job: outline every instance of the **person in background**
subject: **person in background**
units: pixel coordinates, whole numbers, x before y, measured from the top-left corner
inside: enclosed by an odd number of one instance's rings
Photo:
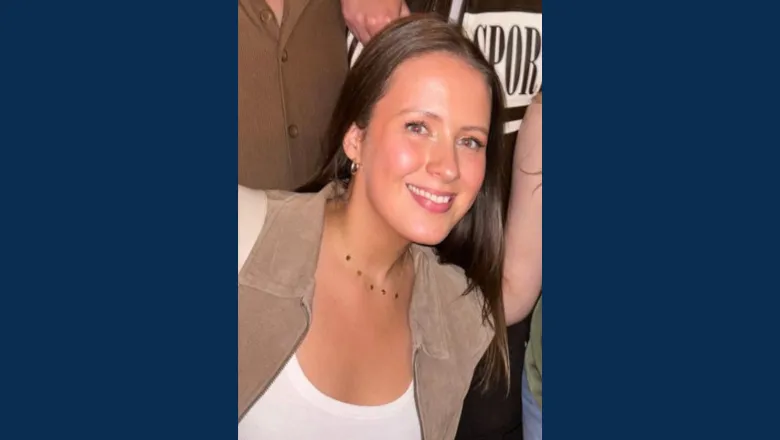
[[[508,374],[505,321],[526,315],[535,300],[524,297],[528,280],[513,268],[520,254],[505,251],[520,244],[506,219],[505,165],[509,148],[503,143],[501,82],[476,46],[455,26],[435,17],[409,17],[396,21],[373,38],[345,80],[326,139],[328,157],[317,176],[295,192],[255,191],[239,186],[238,235],[238,430],[240,439],[352,440],[357,439],[449,440],[455,437],[463,398],[470,388],[477,363],[484,357],[488,361],[478,373],[485,386]],[[518,204],[514,194],[509,204]]]
[[[342,12],[353,39],[356,35],[358,40],[365,44],[375,35],[379,32],[394,19],[407,16],[410,12],[409,8],[404,0],[384,0],[380,1],[364,0],[341,0]]]
[[[254,188],[291,190],[309,179],[315,172],[322,159],[321,141],[348,67],[343,41],[346,29],[338,0],[238,0],[238,183],[246,187]]]
[[[523,387],[522,391],[523,407],[523,426],[524,440],[542,440],[542,298],[541,296],[532,314],[530,337],[526,353],[525,365],[523,375]]]
[[[539,231],[538,241],[532,240],[526,245],[508,253],[514,261],[535,261],[539,257],[539,270],[541,270],[541,212],[542,190],[541,175],[527,170],[542,170],[542,91],[533,98],[525,113],[523,121],[518,133],[512,191],[513,203],[509,221],[524,225],[524,229],[509,229],[508,234],[512,234],[516,231]],[[524,440],[541,440],[542,431],[541,404],[541,272],[537,275],[532,273],[533,286],[539,288],[539,297],[531,317],[525,321],[530,323],[530,338],[522,359],[510,354],[512,365],[512,376],[520,390],[522,429]],[[490,429],[475,416],[464,420],[472,423],[472,427],[479,429]],[[470,414],[479,415],[479,410],[475,403]],[[529,252],[526,256],[512,255],[512,252]],[[503,438],[520,438],[520,436],[505,434]],[[496,404],[500,401],[496,395],[490,402]],[[511,395],[513,405],[519,396]],[[513,240],[523,239],[518,234]],[[472,402],[478,402],[479,398],[472,398]],[[502,438],[497,436],[489,437],[484,438]],[[518,345],[512,344],[510,350]],[[478,438],[465,436],[461,438]],[[538,279],[540,284],[535,284]]]
[[[518,254],[515,259],[519,276],[526,280],[523,309],[524,317],[530,313],[541,288],[541,187],[541,119],[538,127],[520,139],[518,133],[533,99],[542,92],[542,0],[407,0],[341,0],[345,19],[351,32],[347,37],[348,54],[351,64],[357,60],[365,43],[385,24],[409,11],[414,12],[434,12],[462,25],[467,35],[481,50],[500,78],[504,93],[506,120],[504,126],[505,142],[514,148],[516,157],[505,165],[512,168],[512,190],[519,200],[510,214],[510,221],[516,224],[515,231],[522,246],[506,250]],[[480,439],[519,438],[522,429],[522,372],[525,356],[525,344],[529,338],[530,317],[508,328],[511,368],[511,386],[508,394],[496,388],[483,392],[475,383],[464,404],[459,434],[463,440]]]

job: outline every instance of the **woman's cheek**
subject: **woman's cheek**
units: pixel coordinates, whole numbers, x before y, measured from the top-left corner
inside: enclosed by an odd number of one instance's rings
[[[404,175],[415,171],[420,168],[421,155],[419,149],[415,148],[408,140],[402,138],[398,138],[391,143],[391,147],[387,149],[389,156],[385,162],[391,165],[396,174]]]
[[[479,191],[484,181],[486,169],[486,159],[484,154],[478,154],[461,161],[461,179],[471,192],[475,194]]]

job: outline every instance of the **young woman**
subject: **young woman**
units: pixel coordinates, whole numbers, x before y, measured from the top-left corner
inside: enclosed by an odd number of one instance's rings
[[[491,65],[457,27],[436,18],[412,16],[395,22],[371,40],[346,78],[326,140],[328,160],[318,175],[296,193],[255,191],[239,187],[239,244],[238,414],[240,439],[452,439],[457,429],[460,410],[478,362],[486,354],[486,367],[480,371],[485,382],[508,375],[505,316],[522,314],[518,307],[505,311],[503,294],[512,299],[512,271],[504,272],[507,149],[502,141],[502,87]]]
[[[347,36],[348,56],[351,64],[357,60],[365,43],[389,22],[411,12],[434,12],[460,24],[493,66],[503,85],[505,109],[505,142],[515,146],[514,174],[512,211],[509,218],[516,245],[507,248],[508,258],[514,261],[515,279],[522,279],[521,293],[515,288],[513,297],[520,298],[519,304],[508,304],[509,309],[519,311],[515,317],[507,316],[509,322],[518,322],[507,329],[511,370],[509,391],[500,387],[484,392],[477,377],[471,391],[465,399],[457,438],[467,440],[487,438],[518,438],[522,430],[522,373],[530,325],[530,312],[541,288],[541,191],[536,189],[541,181],[541,121],[529,116],[536,107],[541,107],[540,97],[542,82],[542,0],[341,0],[345,20],[351,32]],[[522,134],[521,124],[539,126]]]

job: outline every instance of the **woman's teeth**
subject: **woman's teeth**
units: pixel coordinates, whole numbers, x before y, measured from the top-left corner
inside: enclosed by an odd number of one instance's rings
[[[444,204],[449,203],[453,196],[441,196],[432,194],[429,192],[410,184],[407,184],[408,189],[415,194],[423,197],[435,203],[440,204]]]

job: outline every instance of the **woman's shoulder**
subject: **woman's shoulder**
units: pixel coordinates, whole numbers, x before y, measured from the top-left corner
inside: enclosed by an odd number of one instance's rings
[[[469,291],[470,284],[464,270],[456,265],[441,263],[433,249],[426,247],[419,247],[421,256],[424,261],[423,268],[423,275],[430,291],[436,296],[440,304],[445,320],[445,324],[449,331],[455,344],[475,348],[480,352],[484,349],[492,338],[492,329],[488,323],[484,321],[482,312],[484,301],[481,290],[477,287]]]
[[[264,226],[267,210],[267,204],[268,200],[266,192],[262,190],[256,190],[238,185],[238,269],[239,271],[248,257],[257,238],[260,234]]]
[[[301,194],[289,191],[277,190],[252,189],[238,184],[238,205],[240,210],[243,207],[256,207],[261,204],[282,202],[306,196],[306,194]]]
[[[304,204],[317,196],[317,193],[298,193],[290,191],[253,189],[238,185],[238,200],[239,220],[241,220],[242,216],[246,219],[256,219],[262,214],[271,213],[288,207],[293,209],[297,208],[297,204]]]
[[[267,222],[268,214],[277,210],[280,204],[284,205],[286,201],[295,199],[297,194],[284,191],[271,191],[249,188],[239,185],[238,190],[238,271],[243,266]]]
[[[426,274],[436,285],[444,288],[443,290],[453,293],[458,291],[461,295],[468,286],[468,280],[463,269],[455,265],[441,263],[439,258],[433,248],[426,246],[416,246],[426,269]],[[454,296],[448,294],[447,297]]]
[[[288,241],[302,235],[310,236],[315,234],[321,227],[326,193],[299,193],[276,190],[260,190],[247,188],[239,185],[238,190],[238,267],[240,271],[255,246],[262,237],[275,241]]]

